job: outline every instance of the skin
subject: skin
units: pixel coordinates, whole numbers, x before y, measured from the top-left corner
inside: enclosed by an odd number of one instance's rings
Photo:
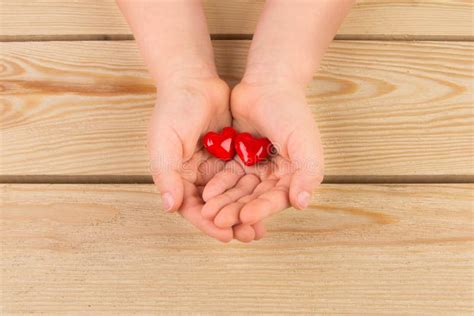
[[[224,167],[224,163],[210,156],[201,146],[200,139],[208,130],[219,130],[232,123],[229,104],[230,90],[226,83],[219,78],[215,68],[212,48],[202,7],[200,1],[179,0],[167,1],[137,0],[118,0],[118,4],[133,32],[141,53],[157,88],[157,100],[150,120],[148,132],[148,146],[150,157],[150,171],[162,197],[163,208],[169,212],[178,212],[193,225],[206,234],[222,242],[228,242],[234,238],[234,231],[241,231],[240,227],[228,228],[219,228],[210,220],[202,216],[201,211],[204,204],[202,197],[203,188],[214,175]],[[264,226],[259,223],[245,230],[245,235],[257,239],[264,235]]]
[[[204,233],[225,243],[234,238],[246,243],[261,238],[266,234],[262,221],[267,217],[291,205],[302,209],[308,205],[311,192],[323,179],[323,153],[318,131],[305,100],[305,88],[319,64],[324,52],[353,1],[343,0],[267,0],[253,40],[244,77],[231,93],[229,87],[217,76],[212,49],[201,1],[195,0],[116,0],[133,32],[141,53],[157,88],[157,100],[150,122],[148,137],[152,176],[161,194],[164,208],[171,213],[176,211]],[[279,149],[278,155],[268,163],[246,168],[238,159],[225,163],[210,156],[201,146],[200,139],[209,130],[219,130],[232,124],[238,131],[267,136]]]
[[[231,99],[231,110],[233,118],[233,125],[237,130],[268,137],[278,150],[278,155],[272,158],[268,163],[246,168],[237,157],[227,168],[237,170],[232,174],[225,170],[218,173],[208,183],[203,192],[204,201],[208,201],[203,208],[203,216],[214,221],[218,227],[225,228],[236,224],[249,226],[266,218],[290,206],[300,209],[306,208],[309,204],[312,191],[323,181],[324,165],[323,151],[319,131],[313,119],[305,98],[305,89],[319,65],[324,53],[354,1],[342,0],[321,0],[317,1],[305,0],[288,1],[282,0],[268,0],[265,5],[254,36],[250,50],[245,74],[241,82],[233,89]],[[222,195],[233,189],[240,179],[234,174],[255,175],[258,181],[240,190],[252,192],[244,196],[223,203]]]

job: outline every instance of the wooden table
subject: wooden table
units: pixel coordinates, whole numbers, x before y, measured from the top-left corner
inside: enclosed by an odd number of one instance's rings
[[[145,142],[145,126],[155,98],[154,89],[129,30],[112,1],[0,0],[0,161],[1,199],[0,234],[1,249],[0,314],[219,314],[348,314],[473,315],[473,254],[473,112],[473,23],[474,3],[469,0],[360,0],[339,32],[308,89],[308,101],[320,127],[326,151],[326,179],[306,212],[286,211],[268,221],[270,237],[249,245],[233,242],[225,246],[202,235],[177,215],[165,215],[149,176]],[[220,74],[232,85],[241,77],[249,44],[263,1],[231,1],[207,0],[205,4]]]

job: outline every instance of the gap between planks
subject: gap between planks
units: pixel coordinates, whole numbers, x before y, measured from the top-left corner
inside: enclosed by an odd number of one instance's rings
[[[320,74],[314,78],[307,91],[312,114],[319,122],[327,155],[327,176],[453,176],[474,175],[472,167],[472,92],[471,85],[472,43],[408,42],[381,42],[334,41],[325,58]],[[133,41],[71,42],[3,43],[2,51],[5,55],[5,68],[11,70],[2,73],[6,109],[1,131],[3,153],[0,174],[11,177],[46,176],[147,176],[150,172],[145,143],[146,121],[153,106],[155,91]],[[214,41],[217,65],[223,78],[234,84],[240,77],[244,67],[249,41]],[[25,159],[25,153],[34,155]],[[49,153],[44,153],[47,144]],[[108,151],[112,143],[114,150]]]
[[[191,314],[198,311],[204,314],[228,314],[229,310],[252,314],[328,314],[372,315],[396,312],[405,315],[472,315],[473,306],[472,269],[473,264],[472,185],[323,185],[313,197],[308,210],[303,212],[290,211],[282,212],[268,220],[269,237],[246,246],[235,242],[223,245],[199,232],[179,216],[164,214],[154,186],[150,185],[0,185],[0,199],[4,204],[0,215],[1,247],[0,266],[3,272],[1,285],[3,314],[77,314],[86,311],[90,314]],[[232,280],[232,287],[221,280]]]
[[[48,184],[149,184],[153,183],[151,176],[143,175],[2,175],[0,178],[0,183]],[[325,176],[323,183],[328,184],[449,184],[453,184],[474,183],[474,175],[403,175],[397,176],[389,175],[385,176],[381,175],[361,175],[357,176],[347,175]]]
[[[54,41],[120,41],[135,40],[132,34],[82,34],[66,35],[58,34],[56,35],[0,35],[0,42],[31,42]],[[474,41],[474,35],[451,35],[447,36],[441,35],[414,35],[408,34],[400,35],[396,34],[392,35],[364,34],[365,35],[355,34],[343,34],[341,35],[336,35],[334,40],[349,40],[372,41],[441,41],[445,42],[450,41],[459,41],[470,42]],[[210,34],[211,40],[252,40],[254,34]]]

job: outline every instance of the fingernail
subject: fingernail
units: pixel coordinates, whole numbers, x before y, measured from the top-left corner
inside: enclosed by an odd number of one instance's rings
[[[305,191],[298,193],[298,203],[302,209],[307,208],[310,200],[311,195],[309,192]]]
[[[173,196],[169,193],[167,192],[162,195],[162,205],[165,211],[168,212],[170,211],[173,206],[174,202]]]

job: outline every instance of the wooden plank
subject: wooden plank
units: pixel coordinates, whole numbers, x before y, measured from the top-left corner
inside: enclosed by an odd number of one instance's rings
[[[322,133],[326,156],[326,173],[328,177],[415,177],[415,181],[424,181],[432,176],[451,177],[451,181],[474,174],[472,162],[473,122],[473,91],[472,68],[473,43],[457,42],[415,42],[335,41],[324,59],[321,72],[315,76],[308,88],[308,100]],[[147,120],[154,102],[154,89],[133,41],[106,42],[55,42],[1,43],[0,85],[2,122],[0,126],[0,138],[2,142],[0,176],[3,181],[16,181],[24,176],[90,176],[128,176],[145,177],[149,174],[145,140]],[[219,72],[232,84],[242,75],[249,41],[214,41]]]
[[[224,245],[205,237],[177,215],[163,213],[152,185],[19,185],[1,185],[1,213],[0,230],[2,282],[1,310],[5,313],[88,314],[174,313],[189,314],[255,313],[354,314],[361,315],[391,313],[415,315],[470,315],[474,311],[472,298],[473,294],[473,185],[323,185],[313,198],[310,209],[302,212],[288,210],[275,216],[267,223],[271,234],[265,239],[246,246],[235,242]]]
[[[345,38],[383,38],[453,39],[473,39],[473,18],[474,2],[466,0],[359,0],[341,28],[338,36]],[[90,38],[102,39],[108,37],[114,38],[131,34],[113,0],[98,1],[92,0],[79,0],[73,1],[51,0],[34,1],[28,0],[0,0],[0,40],[16,40],[72,37],[85,39]],[[231,1],[208,0],[204,2],[211,34],[221,35],[252,34],[262,8],[264,1],[235,0]]]

